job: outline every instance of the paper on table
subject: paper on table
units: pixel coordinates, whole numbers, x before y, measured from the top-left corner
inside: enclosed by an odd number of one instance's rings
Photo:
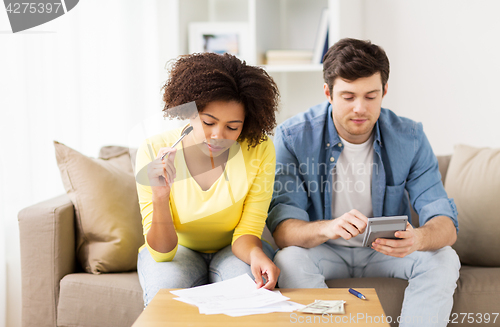
[[[257,289],[254,281],[246,274],[225,281],[183,290],[170,291],[181,298],[174,298],[180,301],[198,306],[200,313],[209,314],[216,314],[223,313],[231,315],[243,315],[269,312],[288,309],[288,313],[297,308],[289,304],[279,305],[289,299],[278,292],[273,292],[263,288]],[[270,311],[270,305],[276,306],[272,311]]]
[[[208,308],[204,306],[200,306],[199,309],[200,313],[209,315],[212,314],[224,314],[235,317],[247,315],[268,313],[275,312],[291,312],[305,307],[304,305],[289,301],[285,301],[289,298],[283,296],[284,300],[276,303],[264,306],[259,307],[247,308],[235,308],[231,309],[225,308],[221,309],[215,308]],[[187,298],[173,298],[176,300],[190,304],[196,305],[196,301],[193,301]],[[278,290],[272,291],[272,292],[282,297],[282,295]]]
[[[219,312],[226,309],[251,308],[256,308],[283,301],[290,299],[263,288],[257,289],[254,281],[246,274],[238,277],[225,281],[188,289],[175,291],[170,291],[174,294],[180,296],[182,301],[188,303],[196,305],[200,308],[200,313],[208,312],[211,310]]]
[[[264,307],[250,309],[246,310],[244,309],[232,310],[228,310],[222,313],[230,316],[235,317],[256,314],[260,314],[276,312],[292,312],[299,309],[305,307],[304,305],[297,303],[289,301],[284,301],[275,304]]]
[[[237,277],[224,281],[191,288],[179,290],[171,291],[172,294],[182,297],[188,297],[205,296],[232,293],[235,291],[248,291],[256,289],[256,284],[246,273]]]

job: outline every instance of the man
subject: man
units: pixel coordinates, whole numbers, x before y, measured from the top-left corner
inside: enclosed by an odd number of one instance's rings
[[[275,188],[267,223],[280,250],[275,257],[275,263],[282,270],[277,284],[282,288],[326,288],[325,280],[354,277],[394,277],[409,280],[402,309],[401,326],[420,325],[446,326],[451,309],[460,267],[458,256],[450,246],[455,243],[458,227],[456,207],[452,199],[448,199],[440,178],[437,160],[420,124],[398,116],[389,110],[381,108],[382,99],[388,91],[389,62],[384,50],[368,41],[342,39],[330,48],[324,58],[324,93],[328,100],[286,121],[278,127],[274,141],[277,161]],[[396,239],[378,239],[368,247],[361,247],[368,217],[406,215],[410,218],[410,204],[419,215],[419,229],[408,224],[405,231],[395,232]]]

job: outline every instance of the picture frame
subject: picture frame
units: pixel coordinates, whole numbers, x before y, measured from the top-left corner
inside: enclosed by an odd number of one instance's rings
[[[189,24],[189,53],[213,52],[221,54],[224,53],[230,53],[242,60],[249,61],[251,58],[251,43],[249,39],[249,28],[248,23],[236,22],[193,22]]]

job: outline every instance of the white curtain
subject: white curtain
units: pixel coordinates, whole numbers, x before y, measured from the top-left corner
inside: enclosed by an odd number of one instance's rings
[[[53,139],[63,143],[89,156],[97,157],[101,145],[127,145],[130,132],[139,122],[161,110],[161,86],[166,77],[163,64],[178,50],[169,51],[167,31],[160,27],[165,23],[160,9],[165,7],[165,3],[149,1],[115,0],[83,0],[70,12],[48,23],[21,33],[12,34],[6,13],[0,7],[0,70],[0,169],[0,212],[2,216],[0,238],[0,326],[21,327],[21,290],[19,237],[17,215],[22,208],[64,193],[63,187],[54,154]]]

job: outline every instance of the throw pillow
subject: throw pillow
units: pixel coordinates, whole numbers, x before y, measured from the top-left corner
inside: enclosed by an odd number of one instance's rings
[[[76,251],[79,262],[86,272],[97,274],[107,272],[122,272],[136,269],[138,249],[144,242],[142,233],[141,218],[134,175],[128,151],[115,151],[115,156],[107,155],[107,159],[97,159],[88,157],[58,142],[54,141],[57,162],[60,170],[65,189],[74,205],[76,214],[77,246]]]
[[[500,238],[498,234],[500,230],[500,203],[498,196],[500,189],[500,149],[479,148],[463,145],[457,145],[454,150],[449,166],[445,181],[445,188],[450,198],[454,198],[458,211],[459,231],[457,241],[453,247],[459,255],[461,262],[468,265],[487,266],[500,266]]]

